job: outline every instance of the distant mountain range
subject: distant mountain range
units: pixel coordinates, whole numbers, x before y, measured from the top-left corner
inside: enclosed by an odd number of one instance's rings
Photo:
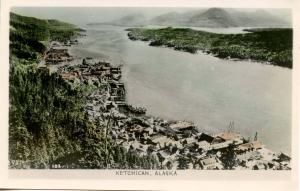
[[[117,25],[132,26],[136,26],[143,25],[143,23],[147,20],[145,16],[142,14],[131,14],[126,16],[125,16],[119,19],[112,21],[113,24]]]
[[[291,23],[262,9],[259,9],[255,11],[247,12],[243,12],[235,9],[213,8],[207,9],[200,9],[196,11],[195,10],[183,13],[171,12],[156,16],[156,17],[148,19],[142,14],[131,14],[116,20],[110,22],[104,23],[90,23],[93,24],[111,24],[123,26],[144,26],[149,25],[170,26],[193,27],[258,27],[291,27]]]

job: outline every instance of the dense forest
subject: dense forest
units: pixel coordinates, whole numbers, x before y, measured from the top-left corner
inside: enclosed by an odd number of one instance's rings
[[[177,28],[167,27],[169,28],[157,29],[146,29],[138,28],[126,29],[129,31],[128,35],[131,40],[135,40],[150,41],[150,46],[165,46],[174,48],[176,50],[180,50],[195,53],[199,50],[209,53],[221,58],[227,58],[248,59],[265,62],[269,62],[271,64],[289,68],[292,68],[292,48],[293,44],[292,39],[292,29],[248,29],[249,33],[241,34],[219,34],[201,31],[198,31],[186,28]]]
[[[79,87],[73,87],[62,79],[55,73],[49,73],[38,69],[38,63],[51,40],[65,41],[76,37],[77,34],[83,30],[73,25],[55,20],[43,20],[30,17],[26,17],[11,13],[10,16],[10,49],[9,120],[9,152],[10,168],[53,168],[54,165],[60,165],[64,168],[101,168],[152,169],[158,167],[156,159],[150,156],[139,157],[134,151],[127,151],[123,148],[117,145],[105,136],[104,127],[89,121],[83,109],[87,95],[91,89],[96,88],[91,85],[86,85]]]

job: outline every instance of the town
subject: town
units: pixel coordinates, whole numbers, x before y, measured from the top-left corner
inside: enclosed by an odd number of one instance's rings
[[[44,62],[40,66],[40,70],[48,72],[57,72],[59,77],[65,80],[73,87],[78,87],[84,84],[93,87],[87,99],[88,101],[85,106],[85,111],[89,119],[102,127],[107,127],[103,130],[108,137],[128,151],[135,151],[139,156],[150,155],[155,156],[160,165],[161,169],[177,170],[178,169],[190,169],[217,170],[230,169],[241,170],[245,169],[256,170],[290,170],[291,157],[283,153],[277,153],[267,149],[259,139],[257,132],[252,140],[245,138],[234,131],[234,121],[223,125],[228,126],[226,131],[213,135],[203,132],[199,132],[198,128],[190,121],[170,121],[157,117],[150,116],[146,114],[146,108],[129,105],[126,101],[126,93],[125,84],[121,82],[122,72],[122,67],[113,65],[107,62],[98,60],[91,58],[81,58],[80,62],[73,63],[73,57],[67,52],[70,45],[76,45],[79,41],[66,43],[52,42],[44,57]]]

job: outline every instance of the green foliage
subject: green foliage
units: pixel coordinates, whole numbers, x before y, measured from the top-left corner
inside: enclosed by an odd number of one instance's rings
[[[14,13],[10,13],[10,54],[15,55],[19,58],[23,58],[29,60],[35,60],[39,59],[41,55],[46,49],[45,42],[49,42],[51,40],[55,40],[64,41],[68,40],[76,35],[81,29],[77,28],[73,25],[55,20],[45,20],[39,19],[32,17],[27,17],[18,15]],[[44,43],[40,42],[44,40]]]
[[[39,163],[44,164],[48,167],[55,158],[59,157],[69,152],[74,152],[74,145],[78,143],[73,136],[81,127],[77,124],[85,125],[84,119],[80,105],[82,105],[81,92],[74,92],[67,83],[60,79],[55,74],[49,75],[45,73],[37,70],[35,64],[29,65],[25,65],[20,61],[15,61],[18,59],[14,58],[11,60],[10,77],[10,109],[9,113],[10,125],[10,160],[33,160],[36,165]],[[24,152],[18,152],[15,150],[21,142],[26,142]],[[65,109],[70,109],[67,113]],[[23,133],[18,133],[21,129]],[[19,157],[21,153],[23,157]]]
[[[10,29],[17,32],[21,35],[26,39],[29,39],[39,41],[45,40],[49,39],[49,30],[47,30],[49,26],[48,22],[45,20],[38,19],[33,17],[29,17],[21,16],[11,12],[10,15]]]
[[[56,20],[47,20],[49,26],[50,37],[52,40],[63,41],[61,42],[66,41],[75,36],[78,32],[82,31],[82,29],[78,28],[74,25],[64,22],[63,22]]]
[[[43,70],[39,70],[36,63],[46,49],[45,45],[48,38],[58,40],[68,40],[76,34],[73,25],[54,20],[42,20],[30,17],[24,17],[11,13],[10,48],[10,70],[9,101],[10,105],[9,110],[9,156],[11,168],[52,168],[56,165],[60,165],[61,168],[85,168],[89,169],[96,168],[157,168],[156,161],[152,156],[139,157],[134,151],[128,152],[119,146],[115,145],[112,140],[106,139],[103,132],[103,127],[97,126],[89,121],[84,112],[83,106],[85,105],[87,94],[95,88],[89,85],[74,86],[60,78],[56,73],[51,74],[47,71]]]
[[[129,33],[128,34],[129,38],[133,40],[137,40],[150,41],[150,46],[160,46],[164,45],[168,47],[172,47],[176,50],[180,50],[192,53],[194,53],[200,50],[211,53],[218,57],[225,58],[232,57],[230,58],[251,59],[259,61],[267,61],[274,65],[285,67],[292,68],[292,48],[293,44],[292,39],[293,36],[292,29],[255,29],[247,30],[251,33],[241,34],[219,34],[183,28],[175,28],[167,27],[169,28],[157,29],[144,29],[138,28],[128,29]]]

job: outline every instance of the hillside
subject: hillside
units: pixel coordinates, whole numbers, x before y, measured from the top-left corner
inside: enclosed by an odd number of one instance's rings
[[[99,129],[104,129],[104,124],[100,125],[90,121],[84,110],[84,107],[87,101],[87,97],[96,87],[87,83],[77,87],[72,86],[56,73],[51,73],[38,67],[38,63],[47,48],[45,45],[54,40],[62,42],[76,38],[78,31],[83,31],[73,25],[55,20],[43,20],[31,17],[26,17],[11,13],[10,22],[10,60],[9,83],[9,167],[15,169],[46,169],[53,168],[59,164],[61,168],[86,168],[90,169],[97,168],[105,168],[109,165],[112,168],[154,168],[155,160],[145,157],[139,157],[136,153],[128,152],[123,148],[117,145],[104,135],[104,131]],[[101,91],[101,86],[96,88]],[[102,118],[103,121],[108,119]]]
[[[193,26],[212,27],[234,27],[238,26],[234,21],[234,20],[230,14],[226,11],[224,9],[216,8],[210,8],[212,9],[208,9],[206,12],[198,14],[195,15],[188,20],[187,24]]]
[[[38,59],[40,55],[44,52],[46,48],[45,44],[46,44],[51,40],[57,40],[64,41],[74,36],[83,29],[78,28],[73,25],[59,21],[55,20],[46,20],[38,19],[33,17],[29,17],[18,15],[14,13],[10,13],[10,53],[20,58],[34,60]]]

